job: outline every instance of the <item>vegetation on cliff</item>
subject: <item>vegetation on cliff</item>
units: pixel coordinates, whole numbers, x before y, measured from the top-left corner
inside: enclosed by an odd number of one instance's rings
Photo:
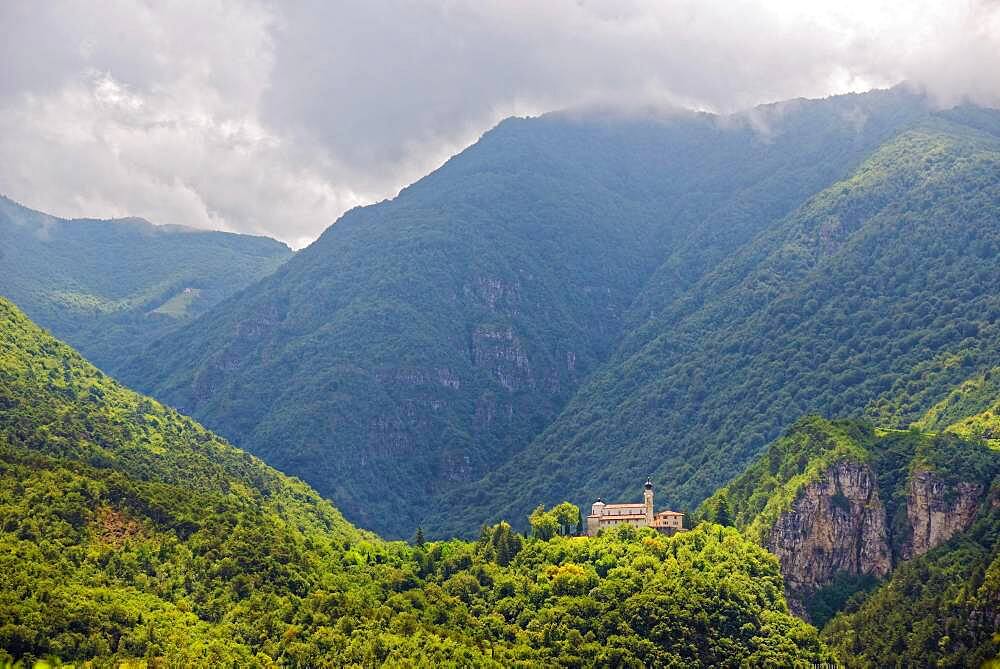
[[[836,652],[839,660],[849,666],[925,665],[946,666],[976,666],[1000,652],[994,634],[1000,619],[1000,496],[1000,454],[985,442],[952,435],[949,424],[939,421],[940,433],[877,430],[865,422],[804,417],[751,464],[745,472],[704,502],[697,512],[701,518],[717,518],[720,507],[747,536],[774,550],[774,530],[782,513],[803,513],[794,506],[808,486],[829,477],[839,462],[863,463],[877,476],[878,502],[884,515],[885,540],[892,557],[892,570],[882,583],[864,568],[838,574],[805,595],[804,610],[813,623],[823,626],[822,636]],[[951,420],[962,426],[969,417],[965,413],[982,407],[983,401],[969,399],[964,412],[951,400]],[[810,532],[815,538],[825,535],[835,518],[816,518]],[[980,385],[966,383],[955,391],[967,395]],[[837,509],[836,491],[830,501],[833,514],[847,511]],[[940,417],[944,412],[939,407],[931,415]]]
[[[990,496],[991,504],[969,530],[924,555],[898,565],[889,580],[866,597],[860,596],[847,601],[843,611],[824,627],[823,637],[835,651],[839,660],[849,667],[904,666],[976,667],[1000,656],[1000,644],[995,634],[1000,627],[1000,504],[1000,488],[995,487]]]

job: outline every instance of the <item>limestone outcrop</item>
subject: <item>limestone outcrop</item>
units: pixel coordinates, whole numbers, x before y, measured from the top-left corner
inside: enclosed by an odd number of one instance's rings
[[[781,561],[790,608],[799,615],[804,615],[803,601],[812,593],[831,582],[837,574],[885,576],[892,568],[890,541],[884,505],[880,497],[875,473],[869,465],[857,462],[843,461],[832,466],[816,481],[805,486],[790,509],[779,516],[766,539],[766,545]]]
[[[926,469],[919,469],[911,474],[908,484],[907,513],[910,535],[902,544],[899,556],[904,560],[919,556],[948,540],[971,525],[979,509],[984,493],[983,486],[977,483],[965,482],[950,483],[934,472]]]

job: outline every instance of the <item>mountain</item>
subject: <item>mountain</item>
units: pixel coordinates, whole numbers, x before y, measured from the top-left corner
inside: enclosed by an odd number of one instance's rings
[[[976,667],[1000,653],[994,633],[1000,620],[1000,481],[1000,453],[979,440],[968,440],[949,433],[876,430],[864,422],[802,418],[742,473],[701,505],[700,516],[732,522],[748,536],[770,550],[781,561],[787,595],[794,611],[824,627],[823,635],[847,666],[923,665]]]
[[[561,413],[532,444],[474,485],[451,491],[427,523],[446,532],[464,527],[470,517],[517,516],[537,500],[623,495],[640,477],[652,475],[673,506],[692,507],[738,471],[798,416],[810,413],[868,418],[884,428],[905,427],[948,394],[962,379],[1000,363],[997,341],[1000,297],[988,288],[1000,280],[996,255],[1000,242],[1000,112],[963,108],[930,114],[903,127],[844,178],[816,193],[782,220],[769,227],[627,335],[609,361],[588,379]]]
[[[730,474],[765,440],[752,439],[707,476],[674,466],[678,459],[699,463],[689,423],[671,426],[658,415],[656,433],[622,430],[622,420],[635,420],[628,395],[660,373],[658,383],[674,383],[659,363],[634,375],[629,352],[682,302],[717,274],[717,268],[798,210],[809,198],[854,173],[872,151],[927,114],[926,101],[901,89],[815,101],[797,100],[726,117],[680,112],[656,116],[595,111],[506,120],[471,147],[391,200],[349,212],[277,272],[111,368],[113,374],[194,416],[275,466],[303,478],[339,504],[351,521],[391,536],[406,537],[422,522],[435,536],[471,535],[484,519],[523,518],[537,501],[621,491],[652,471],[683,491],[675,500],[693,502]],[[782,418],[772,415],[764,430],[778,429]],[[614,389],[599,385],[613,376],[621,381]]]
[[[113,220],[78,219],[65,220],[34,211],[0,195],[0,294],[20,305],[32,318],[72,343],[104,369],[123,356],[140,351],[149,340],[161,336],[280,266],[291,254],[288,247],[269,238],[198,230],[176,226],[157,226],[136,218]]]
[[[387,542],[355,528],[310,488],[231,446],[190,419],[117,384],[0,297],[0,664],[33,665],[37,660],[93,666],[693,666],[728,664],[803,666],[832,660],[815,629],[787,612],[778,560],[733,529],[705,523],[699,529],[671,537],[629,527],[598,537],[523,538],[505,522],[484,530],[478,542],[451,541],[413,546]]]
[[[68,661],[95,657],[162,655],[172,664],[223,657],[232,652],[246,662],[254,656],[238,641],[232,641],[233,626],[248,625],[250,615],[237,606],[251,592],[260,602],[318,586],[317,560],[365,537],[315,492],[223,442],[190,419],[120,386],[28,320],[9,302],[0,298],[0,563],[0,648],[15,658],[53,654]]]
[[[939,666],[994,666],[1000,659],[1000,647],[995,636],[1000,624],[1000,578],[1000,515],[996,503],[998,492],[995,485],[991,495],[994,504],[968,530],[940,547],[898,567],[889,580],[869,596],[847,601],[844,609],[825,626],[823,636],[846,667],[865,667],[898,664],[917,666],[933,663]]]

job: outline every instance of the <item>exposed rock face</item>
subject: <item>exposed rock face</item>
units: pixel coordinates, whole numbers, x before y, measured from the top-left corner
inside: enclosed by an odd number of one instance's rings
[[[970,526],[978,511],[984,492],[983,486],[977,483],[961,482],[952,487],[934,471],[918,470],[911,475],[908,485],[907,507],[910,535],[901,547],[900,556],[904,560],[919,556],[939,545]]]
[[[408,427],[400,417],[392,416],[377,416],[370,421],[367,440],[373,455],[384,457],[397,457],[412,453],[415,446],[413,436]],[[361,465],[367,465],[367,454],[361,454]]]
[[[458,375],[449,368],[442,367],[440,368],[397,368],[383,369],[375,371],[375,377],[378,382],[391,387],[405,386],[412,387],[440,385],[452,389],[460,389],[462,382]]]
[[[476,367],[488,369],[493,377],[502,386],[509,391],[525,388],[533,388],[535,384],[532,375],[528,357],[519,338],[509,326],[481,325],[472,334],[472,361]]]
[[[831,582],[836,574],[885,576],[892,568],[891,553],[884,506],[879,495],[876,476],[869,465],[853,462],[840,462],[828,469],[821,479],[804,487],[790,510],[779,517],[766,540],[766,547],[780,558],[790,607],[797,615],[804,616],[803,600],[812,593]]]
[[[894,566],[894,560],[908,560],[923,554],[968,528],[985,502],[986,491],[983,484],[975,482],[950,483],[938,474],[925,468],[914,471],[907,482],[905,537],[892,536],[886,507],[880,498],[876,474],[869,465],[842,460],[827,469],[818,481],[809,484],[802,489],[790,510],[780,515],[766,538],[766,547],[778,556],[782,566],[789,606],[799,617],[806,617],[804,604],[810,596],[829,584],[839,575],[885,577]]]
[[[519,313],[519,308],[521,287],[519,281],[509,282],[497,277],[478,276],[473,283],[462,287],[465,295],[473,298],[475,302],[493,311],[515,316]]]

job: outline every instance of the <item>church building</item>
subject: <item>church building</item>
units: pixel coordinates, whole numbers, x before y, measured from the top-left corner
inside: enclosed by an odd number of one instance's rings
[[[653,500],[653,484],[648,478],[644,487],[644,501],[640,503],[606,503],[600,497],[592,506],[592,512],[587,517],[587,536],[596,536],[600,530],[617,525],[626,524],[638,527],[651,527],[664,534],[672,534],[683,530],[683,513],[669,510],[654,513]]]

